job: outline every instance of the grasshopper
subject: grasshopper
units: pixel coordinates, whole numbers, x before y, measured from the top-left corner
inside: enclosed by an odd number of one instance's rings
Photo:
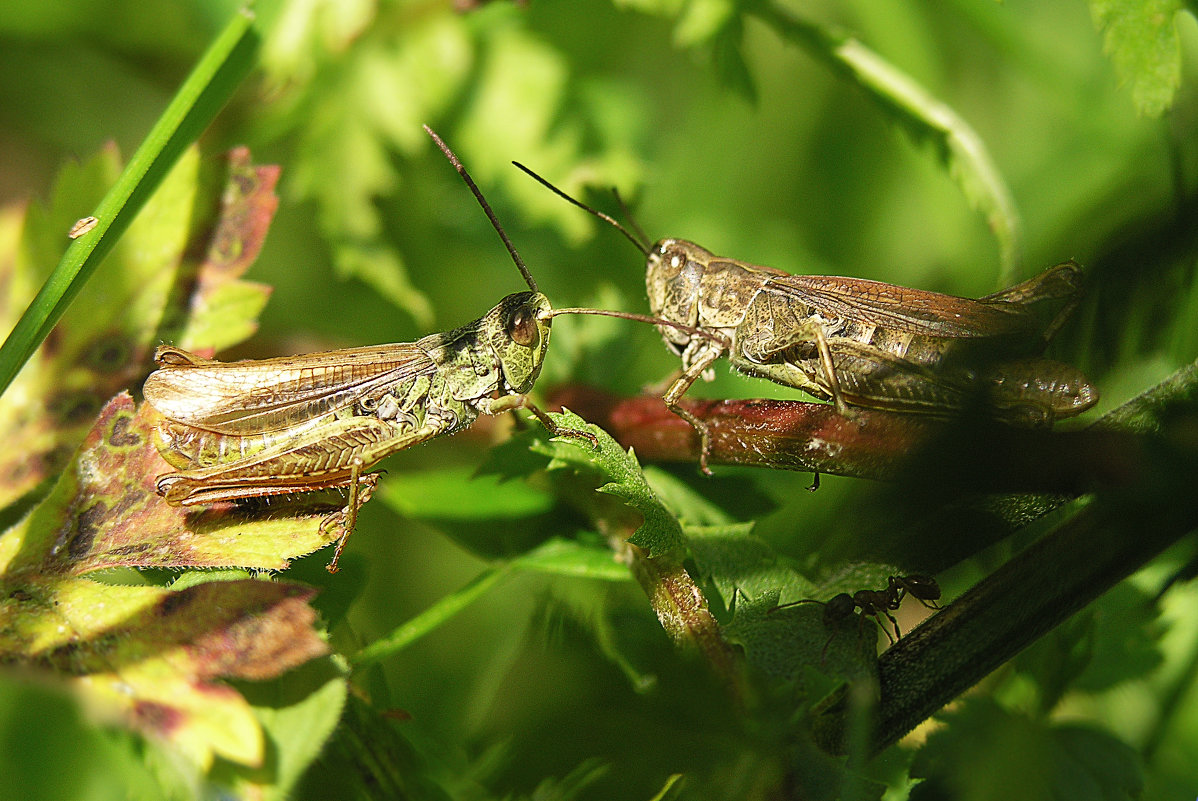
[[[509,295],[482,317],[452,331],[429,335],[413,343],[396,343],[277,358],[227,363],[204,358],[172,346],[159,346],[155,356],[159,368],[148,377],[143,388],[145,400],[164,418],[156,427],[156,445],[167,462],[178,471],[157,476],[156,489],[169,505],[188,506],[332,489],[348,489],[348,505],[321,521],[321,531],[342,529],[328,570],[334,573],[361,506],[370,499],[379,477],[366,471],[390,454],[468,426],[481,414],[497,414],[521,408],[529,409],[552,433],[597,441],[591,433],[559,427],[528,399],[547,351],[552,317],[564,314],[601,314],[683,329],[700,340],[708,335],[698,329],[636,314],[579,308],[552,309],[477,186],[449,147],[426,125],[425,129],[463,178],[501,238],[530,290]]]
[[[1077,368],[1037,356],[1080,300],[1080,267],[1072,261],[1059,264],[1024,282],[975,300],[852,277],[797,275],[716,255],[690,241],[668,238],[649,245],[611,217],[574,199],[517,162],[519,168],[568,201],[616,227],[647,258],[646,283],[652,316],[700,330],[709,336],[696,337],[678,327],[658,326],[669,349],[681,358],[682,368],[663,396],[667,407],[691,424],[701,437],[700,467],[706,474],[710,439],[707,425],[677,403],[700,376],[711,381],[713,361],[726,355],[736,370],[802,390],[818,399],[832,401],[839,412],[850,417],[850,406],[945,415],[976,407],[999,420],[1022,425],[1049,425],[1056,419],[1078,415],[1098,402],[1098,392]],[[1054,318],[1044,326],[1039,306],[1051,302],[1064,303]]]
[[[157,448],[177,471],[158,476],[155,489],[170,505],[187,506],[330,489],[349,489],[348,505],[321,522],[322,531],[342,528],[329,570],[334,573],[361,506],[369,500],[379,476],[365,471],[390,454],[470,425],[477,417],[526,407],[554,433],[596,439],[589,433],[560,428],[526,397],[539,374],[550,338],[551,305],[503,231],[485,199],[454,154],[433,131],[425,128],[466,181],[504,242],[530,290],[509,295],[483,316],[453,331],[431,334],[417,341],[231,363],[203,358],[175,347],[161,346],[155,356],[159,368],[144,382],[144,399],[165,418],[157,426]]]

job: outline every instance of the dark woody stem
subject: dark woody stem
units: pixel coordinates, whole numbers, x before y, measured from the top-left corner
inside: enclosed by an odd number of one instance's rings
[[[866,747],[871,754],[884,749],[957,696],[1198,526],[1198,496],[1193,492],[1192,476],[1198,475],[1198,366],[1195,362],[1108,415],[1087,430],[1061,433],[992,428],[964,428],[906,415],[857,409],[847,421],[827,405],[776,401],[686,401],[689,410],[713,428],[712,463],[750,464],[888,479],[910,470],[940,471],[938,475],[920,474],[921,481],[944,481],[976,490],[1042,493],[976,496],[934,515],[930,525],[941,535],[949,528],[968,538],[970,513],[983,509],[995,519],[991,538],[1007,535],[1085,493],[1094,493],[1091,503],[888,649],[879,661],[880,699],[873,714]],[[655,398],[618,399],[575,388],[557,399],[600,423],[644,460],[696,461],[697,436]],[[863,720],[853,700],[863,694],[846,685],[814,709],[816,737],[825,748],[842,753],[860,740],[854,723]],[[911,460],[910,449],[922,446],[936,458]]]

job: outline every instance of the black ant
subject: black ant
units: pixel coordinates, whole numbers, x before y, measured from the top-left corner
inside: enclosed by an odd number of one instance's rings
[[[919,573],[906,576],[889,576],[887,589],[879,590],[858,590],[852,594],[840,593],[825,602],[809,599],[792,602],[775,607],[774,611],[806,603],[818,603],[824,606],[822,618],[825,626],[830,627],[849,617],[860,607],[862,627],[866,616],[873,617],[892,645],[902,636],[896,618],[890,613],[898,608],[908,594],[930,609],[939,609],[937,602],[941,596],[941,590],[934,578]],[[881,619],[889,620],[894,632],[893,636]],[[825,654],[832,637],[824,647]]]

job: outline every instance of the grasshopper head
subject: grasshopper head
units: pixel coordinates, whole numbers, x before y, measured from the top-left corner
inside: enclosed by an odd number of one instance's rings
[[[484,330],[488,333],[492,348],[500,363],[505,383],[512,392],[523,394],[530,390],[539,374],[550,336],[550,319],[546,314],[552,310],[548,298],[539,292],[526,291],[507,296],[489,313]]]
[[[648,296],[653,315],[673,322],[691,325],[698,324],[698,308],[701,280],[706,266],[714,257],[712,253],[692,242],[676,239],[662,239],[653,245],[647,258],[646,281]],[[677,330],[661,329],[667,341],[684,344],[690,336]]]

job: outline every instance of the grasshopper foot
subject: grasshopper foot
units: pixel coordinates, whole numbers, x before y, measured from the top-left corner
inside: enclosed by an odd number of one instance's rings
[[[578,429],[557,427],[552,432],[554,436],[565,436],[578,438],[588,440],[593,451],[599,449],[599,442],[597,437],[589,432]]]
[[[339,571],[338,563],[340,556],[350,532],[346,526],[348,515],[348,507],[327,515],[321,522],[319,526],[319,533],[323,536],[328,535],[335,530],[340,529],[340,533],[337,536],[334,557],[326,568],[332,575]]]

